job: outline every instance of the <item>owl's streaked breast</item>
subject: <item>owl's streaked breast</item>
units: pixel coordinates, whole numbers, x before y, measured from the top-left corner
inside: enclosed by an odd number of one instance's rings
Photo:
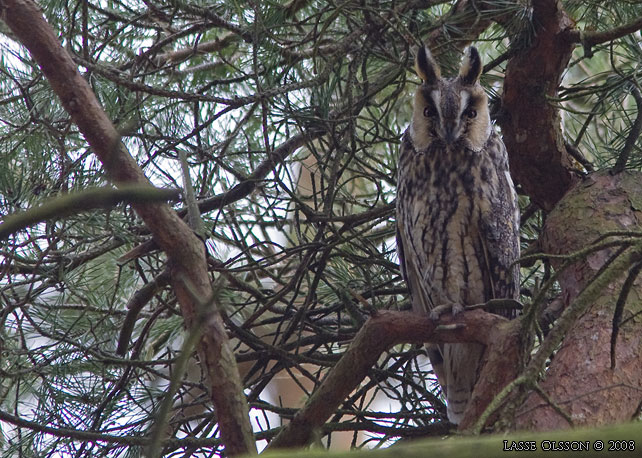
[[[471,304],[483,302],[491,298],[492,294],[481,275],[486,266],[479,265],[484,258],[483,247],[480,236],[480,223],[482,212],[491,212],[492,184],[497,169],[488,154],[471,150],[457,144],[450,146],[436,141],[424,151],[415,151],[408,130],[404,135],[399,161],[398,196],[398,216],[404,219],[402,223],[405,238],[410,245],[407,249],[416,255],[416,261],[431,294],[432,306],[447,303]]]

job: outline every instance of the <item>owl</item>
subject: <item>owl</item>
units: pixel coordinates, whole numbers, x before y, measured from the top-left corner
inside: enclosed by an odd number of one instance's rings
[[[459,74],[453,78],[442,78],[439,67],[427,48],[420,47],[414,65],[422,83],[415,92],[411,124],[403,135],[399,156],[396,209],[397,244],[402,274],[408,286],[413,310],[438,319],[437,305],[450,306],[453,314],[459,313],[465,305],[480,304],[494,298],[518,299],[519,271],[515,262],[519,256],[519,212],[515,190],[509,172],[507,152],[501,139],[491,124],[487,96],[479,82],[482,64],[477,48],[466,48]],[[427,352],[447,402],[448,420],[457,425],[462,419],[478,377],[485,346],[475,343],[427,345]],[[514,309],[499,313],[511,318],[515,315]]]

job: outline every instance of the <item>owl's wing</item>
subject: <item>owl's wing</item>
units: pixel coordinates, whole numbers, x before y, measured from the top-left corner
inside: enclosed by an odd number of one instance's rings
[[[434,308],[435,305],[432,300],[426,286],[426,281],[422,281],[422,277],[419,273],[418,267],[413,256],[409,254],[407,258],[404,248],[405,244],[406,246],[403,228],[400,229],[401,221],[397,222],[396,236],[397,248],[400,264],[401,273],[408,287],[412,304],[412,308],[415,313],[428,314],[430,309]],[[443,346],[438,344],[426,344],[425,348],[435,374],[445,395],[447,386],[443,355]]]
[[[396,240],[401,272],[409,290],[413,311],[417,313],[427,314],[435,305],[432,300],[425,279],[423,280],[416,262],[415,257],[410,252],[406,253],[405,247],[409,245],[405,240],[404,231],[400,226],[403,222],[397,221]]]
[[[498,157],[505,159],[500,162],[497,172],[498,177],[495,198],[491,204],[489,213],[482,215],[481,228],[481,235],[486,267],[486,279],[489,283],[490,298],[504,298],[517,299],[519,295],[519,266],[515,262],[519,257],[519,210],[517,198],[509,171],[505,146],[498,137],[495,146],[499,149]],[[516,315],[516,310],[507,310],[500,313],[510,318]]]
[[[429,279],[423,276],[417,262],[417,255],[416,250],[407,236],[409,228],[404,226],[409,219],[410,209],[406,206],[408,201],[406,193],[408,192],[406,187],[398,185],[397,193],[396,214],[396,238],[397,248],[402,276],[408,287],[412,304],[413,312],[426,314],[435,306],[431,299],[429,291]],[[410,135],[410,128],[404,132],[400,148],[399,161],[401,162],[410,155],[415,154]]]

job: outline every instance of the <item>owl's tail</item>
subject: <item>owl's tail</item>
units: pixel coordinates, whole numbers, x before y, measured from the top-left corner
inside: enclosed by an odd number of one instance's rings
[[[444,344],[443,351],[445,388],[447,403],[447,413],[449,421],[455,424],[459,424],[462,420],[474,387],[478,378],[480,365],[484,350],[484,346],[480,344],[470,343],[458,343],[456,344]]]

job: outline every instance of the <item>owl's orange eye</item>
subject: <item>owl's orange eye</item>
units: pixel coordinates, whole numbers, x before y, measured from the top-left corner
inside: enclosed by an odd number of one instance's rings
[[[475,109],[469,108],[464,113],[467,117],[471,118],[471,119],[476,117],[477,113]]]
[[[424,114],[425,117],[433,117],[436,115],[436,111],[433,107],[429,106],[427,106],[424,110],[423,114]]]

